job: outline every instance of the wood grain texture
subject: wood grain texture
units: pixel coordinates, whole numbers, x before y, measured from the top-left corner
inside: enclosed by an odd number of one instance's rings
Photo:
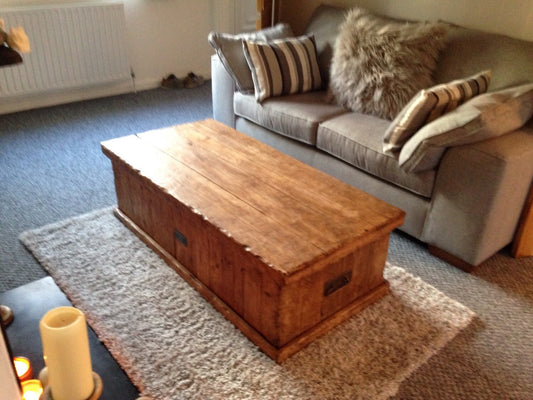
[[[220,301],[228,307],[278,352],[308,332],[321,331],[314,328],[326,321],[336,321],[335,315],[343,310],[359,308],[352,307],[375,291],[383,294],[383,274],[390,232],[404,221],[404,212],[310,167],[211,119],[102,142],[102,150],[112,161],[120,216],[149,244],[168,255],[164,257],[182,265]]]
[[[114,213],[121,221],[151,248],[190,285],[202,295],[214,307],[230,321],[267,355],[279,364],[302,349],[316,339],[363,309],[386,295],[389,291],[389,284],[385,281],[377,287],[347,305],[329,317],[324,319],[283,346],[274,346],[258,331],[245,320],[241,315],[237,313],[216,295],[208,286],[203,283],[187,268],[180,263],[139,227],[117,208]]]
[[[431,254],[456,267],[464,271],[469,273],[473,271],[476,266],[466,262],[450,253],[437,247],[432,245],[428,245],[428,249]]]
[[[524,206],[512,247],[512,255],[517,258],[522,257],[528,257],[533,256],[533,186],[531,186],[528,197]]]

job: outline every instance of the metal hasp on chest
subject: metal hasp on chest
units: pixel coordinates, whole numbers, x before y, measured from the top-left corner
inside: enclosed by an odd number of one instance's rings
[[[390,232],[404,222],[404,212],[214,120],[206,120],[114,139],[102,143],[102,150],[112,161],[118,204],[116,215],[212,304],[220,312],[275,361],[281,362],[335,326],[388,292],[388,284],[383,277]]]

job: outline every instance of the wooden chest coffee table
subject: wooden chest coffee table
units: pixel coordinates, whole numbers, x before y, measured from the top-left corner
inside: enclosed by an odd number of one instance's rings
[[[404,222],[404,212],[340,181],[310,167],[216,121],[206,120],[115,139],[101,143],[103,151],[112,161],[118,204],[116,212],[123,222],[157,252],[185,279],[268,355],[279,363],[339,323],[387,293],[388,285],[383,276],[390,232]]]

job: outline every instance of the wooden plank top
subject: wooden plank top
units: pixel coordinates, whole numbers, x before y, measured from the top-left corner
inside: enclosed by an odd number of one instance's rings
[[[112,160],[121,160],[140,175],[208,221],[224,234],[230,237],[282,275],[290,275],[318,261],[344,255],[401,225],[405,215],[403,211],[313,168],[227,126],[212,120],[205,120],[114,139],[102,143],[103,152]]]

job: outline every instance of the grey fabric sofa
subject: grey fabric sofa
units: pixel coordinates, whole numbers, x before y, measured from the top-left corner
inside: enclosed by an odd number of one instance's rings
[[[406,221],[399,229],[427,244],[433,253],[464,269],[478,265],[512,242],[533,177],[533,121],[531,117],[522,127],[494,138],[449,146],[442,144],[441,154],[435,166],[421,171],[405,171],[397,158],[383,152],[383,136],[392,121],[352,111],[328,101],[328,90],[268,98],[259,104],[252,93],[243,93],[236,89],[235,82],[222,63],[218,54],[212,57],[212,85],[214,118],[279,150],[406,211]],[[450,25],[433,77],[436,83],[444,83],[488,69],[492,72],[491,92],[533,81],[533,43]],[[327,76],[337,31],[344,18],[345,10],[321,5],[314,13],[306,31],[314,34],[322,73]]]

